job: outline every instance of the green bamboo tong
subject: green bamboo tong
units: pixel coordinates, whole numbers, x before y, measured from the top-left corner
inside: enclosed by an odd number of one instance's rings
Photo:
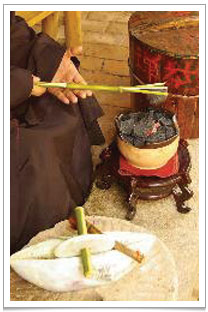
[[[103,91],[111,92],[124,93],[140,93],[152,95],[166,96],[169,94],[167,93],[168,87],[164,85],[166,84],[164,83],[158,83],[142,85],[130,86],[117,86],[95,85],[89,85],[70,83],[63,82],[59,83],[51,82],[52,83],[46,82],[39,82],[35,84],[39,86],[39,87],[50,88],[60,88],[76,90],[82,90]]]

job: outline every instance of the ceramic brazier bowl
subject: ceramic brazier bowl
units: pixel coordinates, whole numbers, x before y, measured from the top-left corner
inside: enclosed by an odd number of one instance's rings
[[[117,145],[120,152],[128,162],[130,164],[135,167],[143,169],[157,169],[163,167],[176,153],[178,148],[179,140],[179,129],[177,121],[176,116],[171,113],[164,110],[164,113],[169,114],[170,118],[172,122],[172,127],[174,127],[175,132],[173,136],[167,139],[167,138],[159,142],[146,142],[140,146],[136,146],[129,140],[127,140],[125,135],[121,132],[121,120],[125,118],[129,113],[120,114],[115,118],[115,122],[117,133]],[[139,113],[137,112],[135,113],[130,113],[134,118],[134,115]]]

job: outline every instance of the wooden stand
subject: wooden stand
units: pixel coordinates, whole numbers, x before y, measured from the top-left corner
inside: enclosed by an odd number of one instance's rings
[[[116,142],[114,142],[100,154],[101,164],[98,165],[96,169],[96,186],[101,189],[109,189],[113,182],[119,182],[124,186],[127,192],[127,202],[128,206],[126,219],[131,221],[134,217],[136,212],[136,206],[138,199],[151,200],[164,198],[172,194],[176,203],[177,211],[181,213],[188,213],[191,209],[184,203],[193,196],[193,192],[187,186],[192,182],[189,175],[190,165],[190,156],[187,148],[188,144],[185,140],[180,140],[178,151],[180,167],[178,173],[167,178],[162,178],[151,176],[152,177],[132,176],[123,176],[118,173],[119,165],[119,158],[120,154],[117,148]]]

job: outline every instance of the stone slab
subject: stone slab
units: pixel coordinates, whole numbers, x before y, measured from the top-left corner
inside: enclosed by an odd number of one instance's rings
[[[117,281],[113,282],[101,287],[90,288],[74,292],[59,293],[47,291],[29,283],[22,279],[13,271],[11,271],[11,300],[14,301],[63,301],[82,301],[84,300],[101,301],[171,301],[177,299],[178,291],[178,278],[175,263],[171,254],[167,247],[160,241],[155,236],[150,249],[145,255],[145,259],[140,265],[136,262],[133,269],[127,274]],[[125,231],[145,233],[147,232],[144,228],[134,225],[129,222],[118,219],[112,218],[92,216],[87,219],[102,231]],[[75,233],[71,228],[68,221],[64,221],[57,224],[54,228],[41,232],[29,242],[30,245],[43,241],[51,237],[55,237],[63,235],[74,235]]]

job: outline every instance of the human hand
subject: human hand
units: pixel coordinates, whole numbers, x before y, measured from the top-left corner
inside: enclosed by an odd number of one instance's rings
[[[70,58],[71,54],[68,50],[64,55],[62,60],[56,73],[51,82],[66,82],[70,83],[71,82],[79,84],[87,84],[74,65]],[[48,91],[52,94],[56,96],[59,100],[66,104],[69,104],[70,102],[75,103],[79,102],[77,96],[83,98],[83,99],[87,97],[88,96],[92,96],[92,92],[88,90],[76,90],[72,91],[68,89],[54,88],[48,88]]]
[[[33,96],[39,96],[43,95],[46,91],[46,89],[42,87],[37,86],[36,83],[40,81],[40,78],[36,76],[33,75],[33,88],[31,94]]]
[[[69,48],[67,52],[69,52],[71,55],[72,56],[82,55],[83,49],[83,47],[81,46],[76,46],[78,47],[70,48]]]

